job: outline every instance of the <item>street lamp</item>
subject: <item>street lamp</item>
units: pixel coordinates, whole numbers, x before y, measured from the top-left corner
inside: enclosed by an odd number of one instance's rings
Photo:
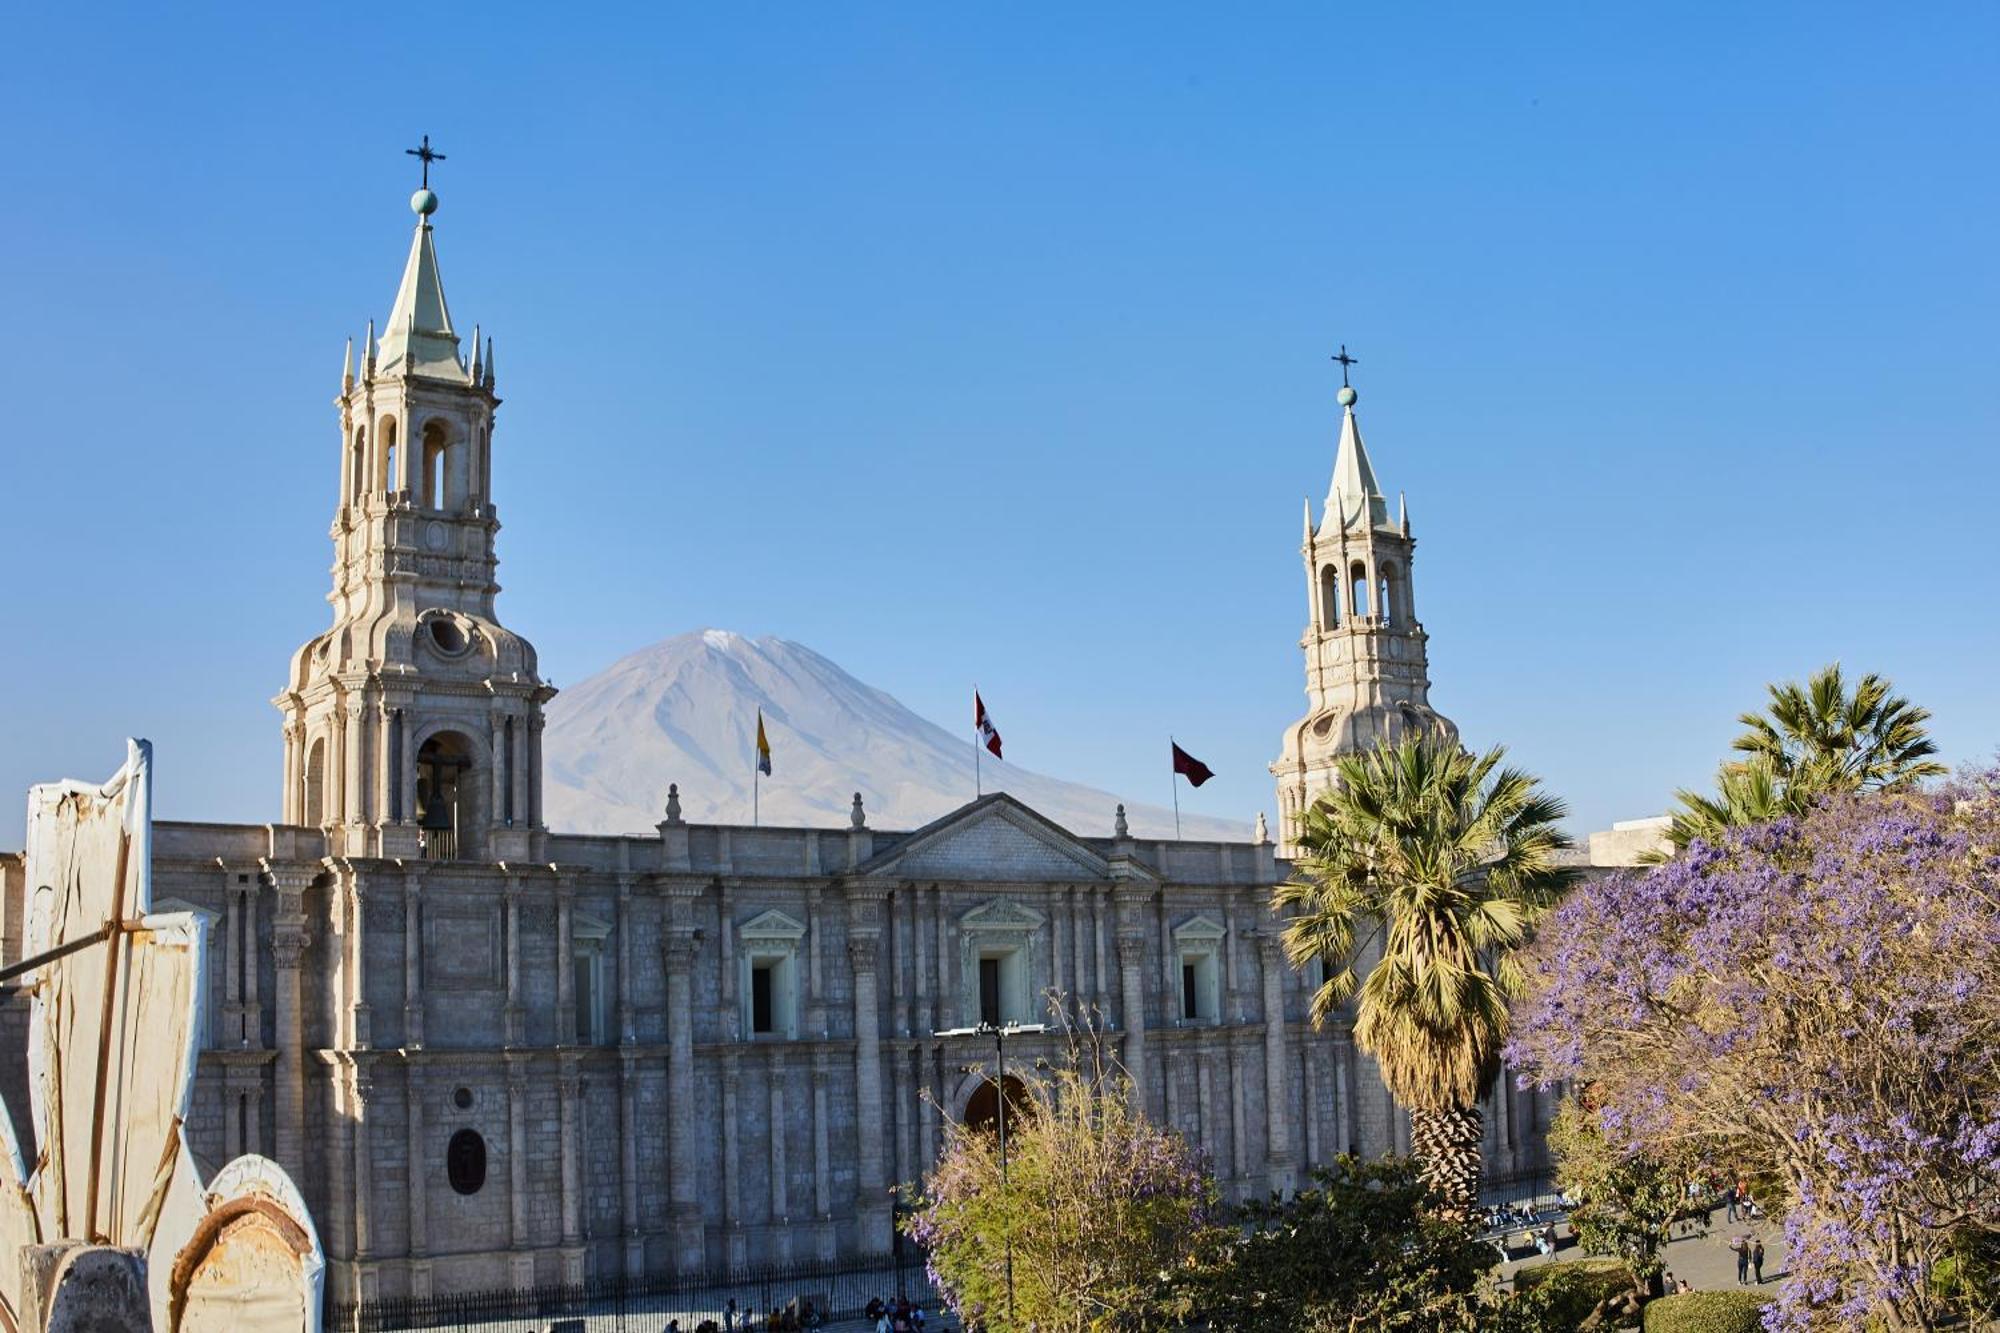
[[[1005,1277],[1007,1291],[1009,1328],[1015,1327],[1013,1260],[1011,1240],[1012,1216],[1007,1197],[1008,1183],[1007,1110],[1005,1043],[1007,1037],[1044,1034],[1048,1029],[1046,1024],[993,1023],[983,1022],[976,1026],[937,1031],[932,1034],[936,1039],[991,1035],[996,1046],[996,1078],[998,1143],[1003,1189],[1003,1211],[1006,1218],[1006,1229],[1004,1233]]]

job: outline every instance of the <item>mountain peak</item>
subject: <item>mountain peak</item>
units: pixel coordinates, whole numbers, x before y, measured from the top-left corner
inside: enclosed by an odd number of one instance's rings
[[[651,834],[670,782],[679,784],[685,816],[693,823],[749,823],[756,720],[761,709],[773,751],[774,773],[759,783],[760,819],[766,825],[845,827],[855,791],[862,794],[874,827],[912,830],[972,800],[971,741],[921,717],[886,692],[867,685],[803,644],[773,636],[751,637],[729,629],[707,628],[666,638],[628,655],[550,702],[544,742],[547,819],[558,832]],[[985,790],[1004,790],[1056,822],[1088,837],[1110,833],[1118,796],[988,759],[983,768]],[[1247,839],[1249,823],[1184,814],[1185,836],[1196,839]],[[1172,837],[1172,812],[1127,801],[1128,818],[1139,837]]]

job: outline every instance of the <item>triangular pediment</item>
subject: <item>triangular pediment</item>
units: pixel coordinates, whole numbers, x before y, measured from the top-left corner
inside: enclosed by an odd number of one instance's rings
[[[861,867],[859,872],[867,877],[1027,883],[1109,879],[1111,869],[1106,860],[1065,829],[1001,792],[964,806],[916,832]]]
[[[1180,943],[1213,942],[1222,940],[1227,934],[1226,928],[1219,922],[1205,915],[1196,915],[1175,928],[1172,933],[1175,940]]]
[[[806,926],[774,908],[758,914],[737,928],[737,934],[744,939],[776,939],[797,940],[806,934]]]

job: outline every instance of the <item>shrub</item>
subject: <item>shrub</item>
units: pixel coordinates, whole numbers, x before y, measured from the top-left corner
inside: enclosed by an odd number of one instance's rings
[[[1515,1277],[1515,1301],[1521,1314],[1533,1314],[1532,1326],[1547,1333],[1573,1333],[1604,1299],[1632,1289],[1634,1285],[1630,1272],[1621,1260],[1596,1258],[1541,1265],[1520,1270]]]
[[[1765,1298],[1751,1293],[1734,1291],[1697,1291],[1650,1301],[1644,1308],[1643,1333],[1760,1333]]]

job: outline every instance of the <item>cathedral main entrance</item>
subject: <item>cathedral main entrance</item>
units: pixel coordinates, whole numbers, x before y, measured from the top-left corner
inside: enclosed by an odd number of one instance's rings
[[[989,1078],[973,1091],[966,1104],[963,1121],[967,1128],[978,1132],[997,1133],[1001,1091],[1004,1086],[1010,1128],[1022,1117],[1034,1114],[1033,1102],[1025,1086],[1012,1075],[1008,1075],[998,1084]]]

